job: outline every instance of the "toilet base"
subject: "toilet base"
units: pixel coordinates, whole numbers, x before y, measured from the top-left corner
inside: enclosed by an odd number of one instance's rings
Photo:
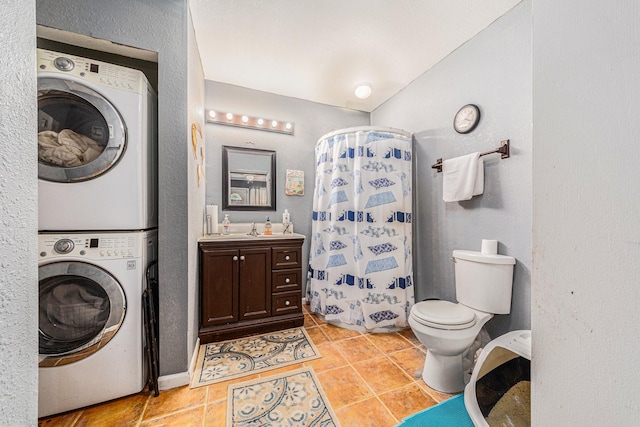
[[[463,391],[465,387],[465,382],[462,358],[462,355],[448,356],[434,354],[429,349],[427,352],[422,377],[426,384],[430,387],[438,391],[446,393],[455,393]]]

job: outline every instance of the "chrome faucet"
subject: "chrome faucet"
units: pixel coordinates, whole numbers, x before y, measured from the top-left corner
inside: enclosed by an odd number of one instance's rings
[[[255,222],[251,224],[251,231],[248,233],[247,234],[254,237],[258,236],[259,234],[257,231],[257,227]]]

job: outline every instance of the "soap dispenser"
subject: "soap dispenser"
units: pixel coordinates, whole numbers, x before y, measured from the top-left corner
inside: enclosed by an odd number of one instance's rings
[[[264,228],[264,235],[272,235],[272,225],[269,217],[267,217]]]
[[[282,216],[282,222],[285,226],[290,223],[290,215],[287,208],[285,210]]]
[[[222,223],[223,227],[223,234],[226,235],[230,234],[230,221],[228,217],[228,214],[225,214],[225,217]]]

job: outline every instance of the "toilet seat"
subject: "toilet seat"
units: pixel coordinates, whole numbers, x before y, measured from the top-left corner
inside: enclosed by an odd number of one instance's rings
[[[472,310],[462,304],[458,304],[447,301],[435,300],[429,300],[415,304],[412,309],[410,315],[419,323],[436,329],[453,330],[460,330],[472,327],[476,322],[476,313]]]

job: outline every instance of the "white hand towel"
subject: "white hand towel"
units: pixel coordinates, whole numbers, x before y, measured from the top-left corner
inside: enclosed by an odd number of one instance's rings
[[[467,155],[442,161],[443,173],[443,200],[446,202],[452,202],[468,200],[474,196],[482,194],[484,189],[484,171],[483,160],[478,152]]]

